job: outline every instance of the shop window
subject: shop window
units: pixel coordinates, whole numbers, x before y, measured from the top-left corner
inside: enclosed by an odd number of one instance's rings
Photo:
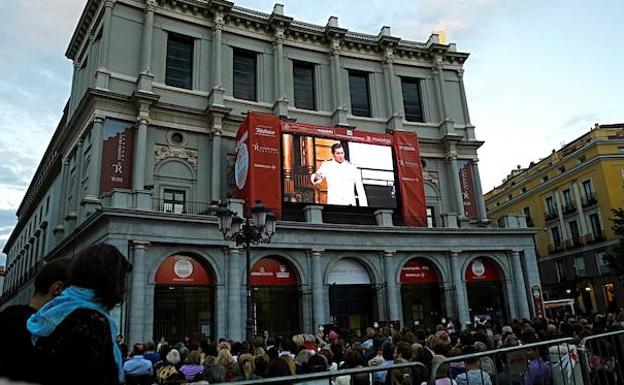
[[[401,78],[403,102],[406,120],[412,122],[424,122],[421,93],[420,80],[412,78]]]
[[[369,73],[358,71],[349,71],[349,84],[351,103],[351,111],[353,116],[359,116],[370,117],[371,113],[369,95]]]
[[[254,101],[257,101],[257,68],[257,54],[253,52],[236,49],[233,52],[233,95],[235,98]]]
[[[293,64],[293,77],[294,95],[295,107],[301,109],[316,110],[315,95],[315,64],[295,61]]]
[[[187,37],[173,34],[169,34],[167,44],[167,53],[166,66],[165,83],[170,86],[187,89],[192,89],[193,55],[193,51],[194,39]]]

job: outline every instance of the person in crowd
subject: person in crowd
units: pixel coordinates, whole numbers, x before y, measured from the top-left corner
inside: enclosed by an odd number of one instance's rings
[[[465,359],[465,372],[458,375],[455,379],[458,385],[493,385],[489,374],[480,368],[480,359],[472,357]],[[468,346],[463,348],[462,355],[469,355],[477,353],[477,350],[472,346]]]
[[[456,381],[452,379],[449,373],[449,369],[450,367],[448,363],[442,363],[438,368],[436,372],[436,376],[435,385],[457,385]],[[443,362],[444,360],[444,356],[438,355],[434,355],[432,358],[432,365]],[[423,381],[420,385],[428,385],[428,381]]]
[[[144,353],[145,347],[143,343],[138,343],[133,346],[131,358],[124,362],[123,368],[127,385],[132,384],[144,383],[146,377],[151,378],[153,371],[153,366],[152,362],[144,358]]]
[[[203,379],[203,375],[202,375],[204,368],[201,364],[201,355],[199,350],[191,350],[188,355],[186,363],[180,367],[180,371],[184,376],[186,381],[189,382],[198,381]]]
[[[116,343],[120,350],[122,357],[123,360],[126,360],[128,356],[128,349],[127,345],[124,341],[124,338],[122,334],[118,334],[116,337]]]
[[[226,373],[225,368],[221,365],[217,363],[217,357],[209,355],[205,359],[203,363],[204,370],[203,371],[203,376],[206,381],[210,384],[224,383]]]
[[[44,385],[51,384],[81,385],[87,382],[94,385],[110,385],[124,383],[124,376],[121,351],[115,341],[117,326],[109,315],[111,310],[123,301],[126,290],[127,275],[133,267],[116,247],[106,244],[100,243],[89,247],[73,258],[69,268],[69,287],[30,317],[27,323],[37,354],[40,354],[38,370],[41,375],[39,382]],[[66,357],[72,357],[70,362]]]
[[[160,361],[160,354],[155,350],[157,350],[156,345],[154,341],[147,341],[145,344],[145,349],[144,358],[150,361],[154,364]]]
[[[225,374],[224,381],[227,382],[234,380],[238,375],[238,370],[236,362],[232,355],[227,347],[231,345],[228,344],[226,345],[220,345],[223,347],[219,351],[217,357],[217,364],[222,366],[225,370]]]
[[[154,368],[156,383],[160,385],[177,385],[183,383],[185,379],[183,374],[179,372],[178,367],[181,360],[179,351],[176,349],[171,349],[165,356],[164,360],[156,364]]]
[[[161,348],[164,344],[168,344],[168,343],[163,335],[161,337],[158,343],[156,351],[160,354]]]
[[[32,362],[38,361],[31,340],[31,335],[27,328],[27,320],[38,310],[54,298],[58,297],[68,284],[69,275],[68,271],[69,259],[57,259],[44,264],[34,280],[34,293],[28,305],[15,305],[5,308],[0,314],[0,340],[3,346],[0,350],[0,377],[5,377],[15,381],[34,382],[39,374],[32,370]]]
[[[411,376],[411,372],[410,368],[395,368],[390,371],[390,375],[388,377],[390,380],[390,385],[410,385],[415,384]],[[401,364],[408,363],[408,361],[402,358],[397,358],[394,363],[397,364]]]
[[[240,355],[238,360],[239,370],[240,376],[235,379],[235,381],[241,381],[256,380],[262,378],[255,374],[255,365],[254,356],[248,353]]]
[[[361,374],[357,374],[342,376],[337,377],[335,381],[335,385],[371,385],[370,375],[366,373]],[[344,355],[344,369],[352,369],[359,368],[363,366],[363,356],[359,351],[355,350],[348,350]]]

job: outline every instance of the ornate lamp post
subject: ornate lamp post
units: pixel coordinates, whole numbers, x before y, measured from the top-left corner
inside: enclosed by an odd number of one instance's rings
[[[223,234],[225,241],[234,241],[237,246],[243,246],[246,251],[246,263],[247,298],[246,340],[251,341],[253,337],[253,330],[255,321],[253,311],[253,295],[251,283],[251,246],[255,246],[263,243],[268,244],[275,231],[276,225],[276,219],[275,215],[262,205],[260,201],[256,201],[255,205],[251,208],[252,218],[240,218],[236,213],[229,209],[224,203],[220,204],[217,213],[219,220],[219,229]]]

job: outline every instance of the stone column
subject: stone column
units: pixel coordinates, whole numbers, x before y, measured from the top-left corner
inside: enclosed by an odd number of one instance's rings
[[[564,219],[559,191],[555,190],[553,195],[554,195],[555,200],[556,204],[556,208],[558,216],[558,220],[560,231],[562,242],[565,245],[565,241],[569,239],[568,234],[568,233]]]
[[[104,7],[102,40],[100,51],[99,66],[96,72],[96,88],[101,89],[108,90],[108,86],[110,75],[109,69],[110,59],[111,36],[113,15],[113,10],[116,0],[104,0]]]
[[[97,116],[94,119],[91,130],[91,152],[89,166],[90,168],[87,183],[85,196],[82,201],[85,211],[85,216],[89,216],[100,207],[100,185],[102,162],[103,134],[103,128],[104,118]]]
[[[443,292],[445,317],[449,320],[454,315],[455,301],[453,294],[453,286],[451,282],[447,281],[441,283],[441,285]]]
[[[458,165],[457,156],[454,152],[450,152],[452,153],[447,157],[447,162],[449,163],[450,173],[449,177],[451,182],[452,192],[452,196],[454,197],[457,215],[460,220],[464,220],[465,216],[463,203],[463,199],[460,181],[459,178],[459,169]]]
[[[144,22],[142,36],[141,67],[141,72],[139,75],[137,87],[139,91],[146,92],[152,92],[152,86],[153,76],[151,72],[152,41],[153,39],[154,13],[157,4],[155,0],[145,0],[146,5],[144,17]]]
[[[222,31],[225,23],[223,13],[220,11],[216,11],[213,21],[214,22],[212,44],[212,55],[213,59],[212,74],[212,89],[209,95],[209,105],[224,106],[223,98],[225,93],[223,86],[222,75]]]
[[[523,264],[521,259],[521,255],[519,250],[512,250],[510,257],[512,261],[514,281],[515,281],[516,292],[516,296],[518,300],[518,304],[519,316],[523,318],[530,319],[531,317],[527,295],[527,289],[525,283],[523,268]]]
[[[455,287],[455,295],[456,313],[462,325],[470,322],[470,318],[467,292],[465,278],[463,272],[463,264],[464,260],[459,251],[453,251],[450,253],[451,271]]]
[[[387,298],[386,298],[388,309],[387,313],[389,320],[400,320],[398,302],[397,288],[395,274],[395,263],[393,262],[393,258],[396,253],[396,250],[385,250],[383,253],[384,267],[384,271],[386,283],[386,290]]]
[[[243,337],[242,331],[245,326],[242,320],[241,313],[241,257],[239,249],[232,247],[229,250],[229,258],[227,259],[228,267],[227,296],[228,310],[228,320],[227,337],[235,341],[241,341]]]
[[[432,70],[433,75],[435,84],[436,93],[436,97],[438,105],[438,109],[440,116],[440,121],[443,122],[447,119],[448,115],[447,114],[446,101],[442,78],[443,74],[443,66],[441,58],[436,57],[434,63]]]
[[[467,126],[471,125],[470,120],[467,101],[464,83],[463,80],[463,76],[464,72],[463,68],[460,68],[457,73],[458,79],[459,79],[460,97],[462,106],[463,116],[465,123],[466,127]]]
[[[288,102],[286,96],[286,92],[284,78],[284,63],[283,44],[285,37],[284,29],[276,26],[273,44],[274,68],[274,74],[275,84],[274,84],[276,100],[273,106],[273,113],[277,114],[277,115],[286,117],[288,114]]]
[[[146,313],[145,301],[147,282],[148,282],[146,274],[147,268],[147,250],[150,246],[149,242],[139,241],[132,242],[133,252],[131,280],[131,290],[128,296],[130,302],[129,315],[128,319],[130,323],[129,328],[129,334],[128,343],[130,347],[135,343],[145,341],[145,323]]]
[[[76,153],[75,178],[74,190],[72,193],[74,197],[73,201],[68,213],[67,218],[71,220],[76,220],[78,217],[78,213],[82,197],[81,196],[82,178],[83,156],[83,140],[84,139],[80,138],[77,143],[75,149]]]
[[[210,186],[210,198],[214,201],[219,200],[221,196],[221,141],[223,125],[223,120],[220,116],[212,115],[211,119],[212,159],[210,166],[211,173]]]
[[[310,256],[312,279],[312,289],[313,305],[312,303],[314,322],[314,326],[313,331],[316,331],[319,325],[326,323],[327,319],[325,313],[325,303],[323,286],[323,279],[321,265],[321,259],[323,250],[314,249],[310,251]]]
[[[506,296],[510,314],[509,313],[510,319],[514,319],[518,318],[518,313],[517,308],[518,310],[516,299],[516,294],[513,283],[511,279],[506,279],[504,282],[504,288],[506,292]]]
[[[479,171],[478,160],[473,160],[471,163],[473,179],[477,204],[478,213],[480,220],[487,220],[487,214],[486,207],[483,196],[481,180]]]
[[[340,39],[332,37],[329,56],[331,75],[332,89],[334,96],[334,107],[335,109],[332,118],[335,125],[339,125],[348,126],[349,124],[347,118],[347,110],[342,85],[343,85],[341,73],[340,54]]]
[[[390,129],[397,130],[402,128],[402,117],[400,99],[395,86],[395,74],[393,64],[394,57],[392,48],[388,47],[385,51],[383,68],[387,91],[386,97],[387,101],[387,107],[390,115],[389,122]]]

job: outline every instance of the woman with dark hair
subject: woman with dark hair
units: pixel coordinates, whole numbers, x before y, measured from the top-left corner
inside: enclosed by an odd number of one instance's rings
[[[70,265],[69,287],[56,298],[43,307],[29,319],[27,325],[37,352],[41,355],[38,382],[45,385],[62,383],[70,385],[87,384],[116,385],[124,382],[121,353],[115,341],[117,326],[108,314],[118,304],[122,302],[125,292],[126,275],[132,270],[132,266],[115,246],[100,243],[89,247],[74,258]]]

